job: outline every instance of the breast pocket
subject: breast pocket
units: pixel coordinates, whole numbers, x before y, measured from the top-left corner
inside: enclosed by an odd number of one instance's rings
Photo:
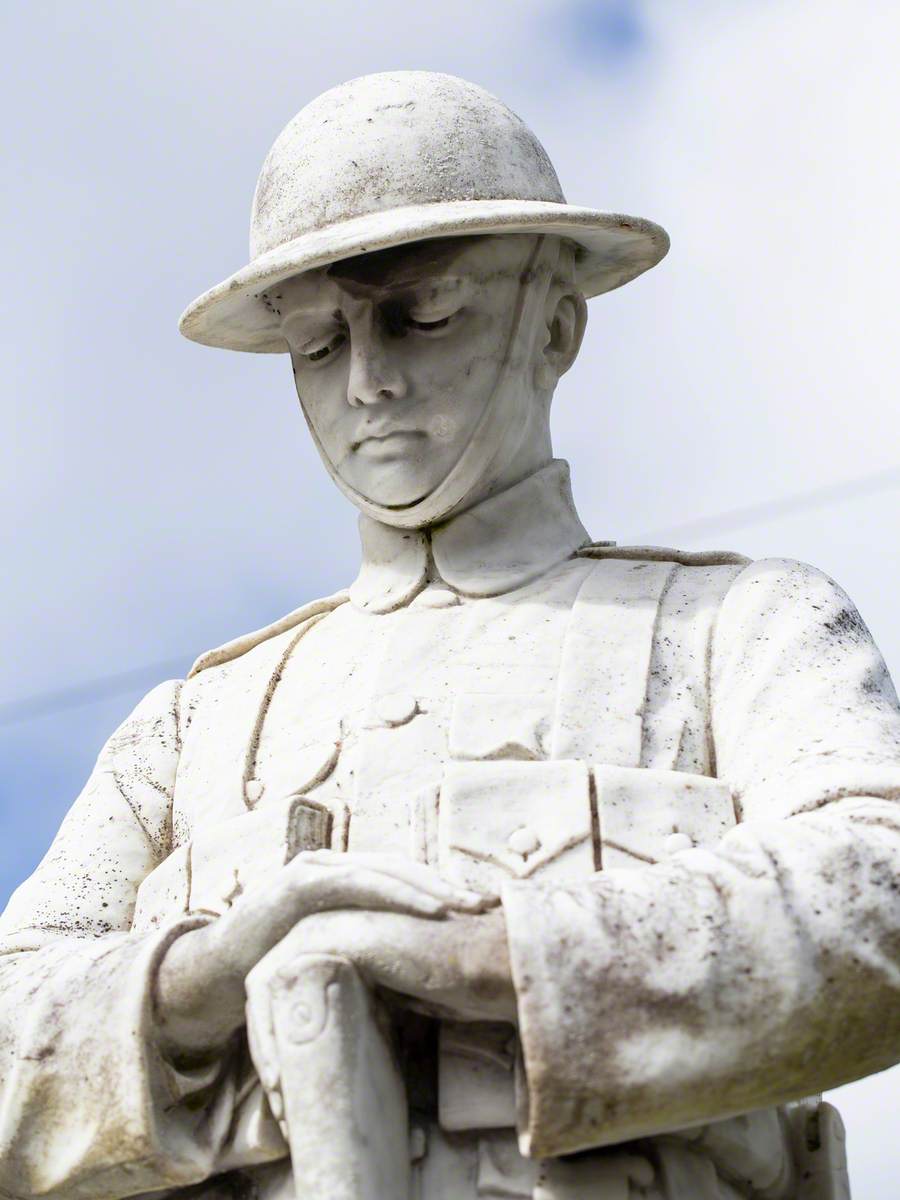
[[[342,745],[343,727],[338,718],[329,718],[306,724],[293,744],[286,745],[283,753],[274,767],[270,764],[267,778],[255,774],[246,780],[244,787],[246,804],[250,808],[269,803],[273,797],[280,800],[286,795],[294,795],[311,790],[326,780],[336,768]]]
[[[456,697],[452,708],[449,732],[449,751],[451,759],[467,761],[486,761],[506,759],[526,761],[539,761],[547,758],[546,747],[550,730],[550,703],[541,697],[529,698],[517,693],[463,693]]]

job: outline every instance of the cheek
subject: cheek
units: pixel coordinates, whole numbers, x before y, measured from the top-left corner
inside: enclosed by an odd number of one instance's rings
[[[418,366],[415,391],[433,409],[427,427],[436,441],[446,444],[461,436],[467,436],[480,418],[493,393],[501,364],[495,338],[489,330],[478,330],[476,336],[442,341],[439,354],[430,355]]]
[[[460,422],[458,414],[451,411],[437,413],[429,422],[428,431],[436,441],[450,443],[460,431]]]
[[[295,368],[294,376],[296,389],[305,417],[329,456],[341,453],[343,423],[350,411],[345,399],[346,387],[340,380],[340,373],[336,370],[317,372]]]

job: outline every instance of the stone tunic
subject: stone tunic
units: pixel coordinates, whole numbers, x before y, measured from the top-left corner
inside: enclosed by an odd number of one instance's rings
[[[425,1200],[483,1196],[712,1197],[838,1196],[791,1190],[787,1122],[774,1107],[893,1064],[900,1055],[900,710],[881,658],[850,602],[830,579],[798,563],[586,547],[559,463],[426,537],[363,529],[367,563],[355,587],[202,659],[191,680],[157,687],[113,737],[42,865],[14,896],[0,926],[0,1188],[12,1195],[96,1199],[183,1188],[225,1175],[264,1195],[286,1195],[285,1147],[245,1048],[190,1070],[167,1061],[157,1045],[152,995],[156,966],[173,938],[211,918],[279,864],[298,829],[333,847],[405,853],[465,879],[491,861],[489,884],[502,892],[519,1007],[520,1050],[518,1132],[461,1127],[457,1116],[428,1128],[414,1150]],[[453,1083],[452,1045],[443,1062]],[[575,1160],[558,1156],[605,1146]]]

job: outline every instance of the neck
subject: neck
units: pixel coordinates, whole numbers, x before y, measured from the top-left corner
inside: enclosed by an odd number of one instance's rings
[[[544,429],[540,437],[530,438],[523,435],[518,451],[503,468],[487,478],[464,499],[455,511],[442,520],[440,524],[471,509],[486,500],[504,492],[549,466],[554,461],[549,429]]]
[[[530,582],[575,553],[589,539],[572,502],[567,463],[555,459],[501,491],[496,491],[439,524],[416,530],[400,530],[362,516],[360,520],[363,560],[359,577],[351,589],[351,598],[357,606],[372,612],[388,612],[407,603],[432,580],[438,580],[461,595],[474,597],[500,594]]]

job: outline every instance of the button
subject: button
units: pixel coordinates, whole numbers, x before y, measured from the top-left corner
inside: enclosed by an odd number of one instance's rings
[[[511,834],[507,842],[508,849],[525,859],[540,848],[541,844],[539,837],[531,828],[526,826],[518,829]]]
[[[682,832],[674,832],[666,837],[664,844],[664,850],[667,855],[673,855],[682,851],[693,848],[693,840],[686,834]]]
[[[245,787],[245,794],[247,802],[251,805],[255,805],[262,797],[264,790],[264,785],[262,780],[254,778],[246,780]]]
[[[417,700],[411,695],[404,693],[397,693],[383,696],[378,699],[375,706],[376,712],[383,723],[391,727],[400,726],[410,721],[416,714],[418,710]]]

